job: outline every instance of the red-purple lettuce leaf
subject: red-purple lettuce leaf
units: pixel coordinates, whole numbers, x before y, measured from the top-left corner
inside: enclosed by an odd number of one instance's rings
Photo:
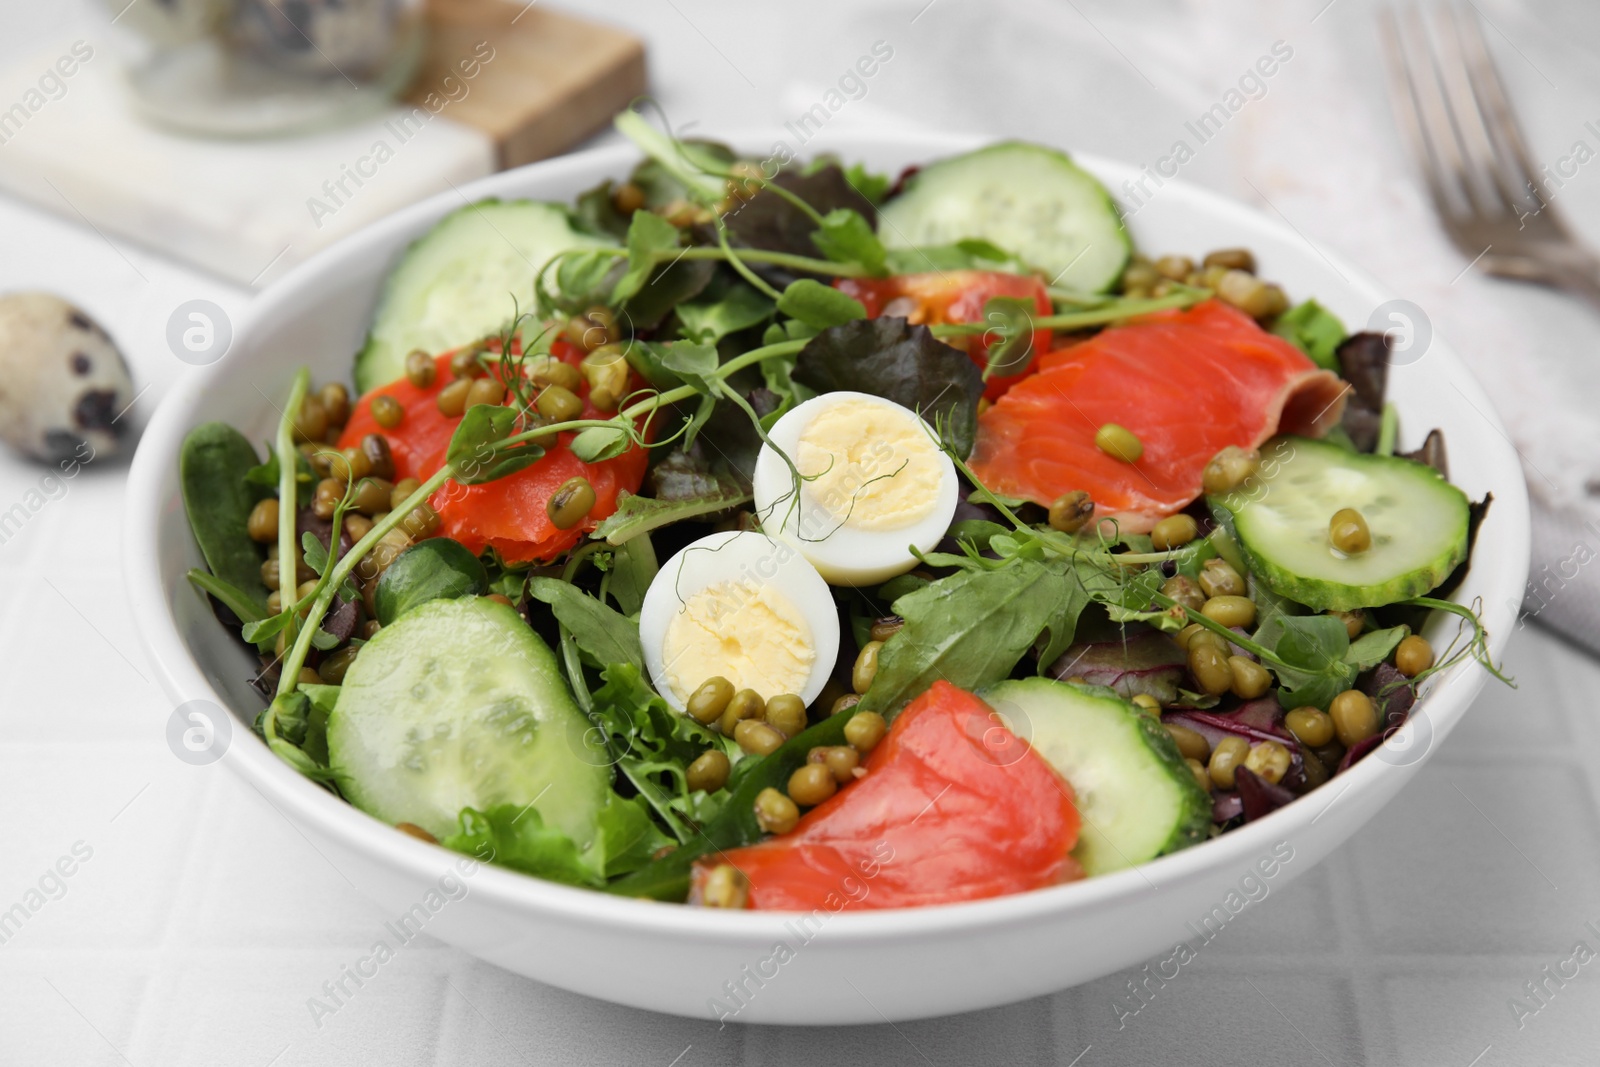
[[[1270,783],[1261,778],[1247,768],[1239,767],[1235,777],[1237,792],[1242,803],[1245,822],[1251,822],[1287,804],[1295,798],[1295,793],[1283,785]]]
[[[1152,630],[1145,630],[1127,638],[1108,641],[1071,644],[1048,668],[1048,675],[1060,679],[1082,677],[1087,683],[1113,689],[1126,699],[1142,693],[1151,696],[1164,705],[1171,704],[1178,699],[1179,687],[1186,674],[1185,656],[1175,642],[1165,634]]]

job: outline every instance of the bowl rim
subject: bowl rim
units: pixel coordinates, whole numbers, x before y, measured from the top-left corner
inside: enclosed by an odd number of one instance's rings
[[[639,158],[631,143],[602,146],[488,176],[401,209],[316,253],[256,296],[240,319],[229,354],[214,364],[193,370],[174,385],[148,423],[130,468],[122,555],[127,592],[142,642],[162,689],[175,706],[199,698],[225,708],[229,702],[210,685],[183,641],[157,566],[162,478],[176,467],[179,446],[206,391],[231,369],[246,337],[316,279],[406,232],[414,238],[445,213],[482,198],[541,196],[526,186],[554,186],[602,166],[617,169]],[[251,730],[246,739],[230,744],[221,758],[288,819],[292,816],[372,862],[421,882],[434,881],[451,866],[473,865],[472,891],[498,906],[558,921],[596,923],[640,934],[688,937],[720,946],[747,946],[781,936],[796,912],[715,912],[558,884],[451,853],[400,833],[309,781],[276,756]],[[1206,872],[1237,871],[1298,828],[1313,823],[1350,791],[1363,792],[1385,775],[1407,780],[1431,753],[1404,766],[1366,758],[1339,776],[1348,782],[1313,815],[1312,794],[1217,838],[1124,870],[1024,893],[953,904],[833,914],[829,938],[856,945],[1014,926],[1057,911],[1089,914],[1153,895]],[[1507,433],[1486,393],[1446,341],[1436,335],[1429,354],[1498,433],[1511,482],[1495,491],[1495,510],[1509,543],[1483,607],[1491,656],[1499,660],[1510,637],[1527,573],[1531,531],[1525,482]],[[1439,679],[1417,704],[1439,735],[1454,727],[1489,675],[1470,659]],[[823,151],[892,143],[929,157],[993,142],[993,136],[915,132],[890,136],[844,132],[815,139]],[[1296,238],[1298,231],[1260,211],[1180,178],[1163,185],[1163,196],[1181,196],[1213,216]],[[1381,303],[1385,290],[1375,279],[1334,251],[1310,246],[1359,295]],[[1084,152],[1072,158],[1114,190],[1123,179],[1139,177],[1141,168]],[[740,145],[761,145],[771,136],[730,129],[721,139]],[[1400,733],[1416,730],[1416,712]]]

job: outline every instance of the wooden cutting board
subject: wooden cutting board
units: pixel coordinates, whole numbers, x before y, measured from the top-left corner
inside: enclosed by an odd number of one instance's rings
[[[0,137],[0,194],[21,197],[98,231],[120,251],[124,241],[200,266],[247,287],[265,286],[324,246],[427,196],[456,189],[490,173],[560,153],[600,130],[645,87],[644,48],[632,34],[518,0],[429,0],[431,39],[408,99],[369,118],[296,137],[228,140],[185,136],[152,126],[136,115],[111,48],[96,41],[92,58],[80,64],[61,99],[44,99],[37,91],[38,79],[70,48],[71,37],[0,68],[0,101],[39,99],[38,113]]]
[[[406,100],[421,107],[448,98],[447,116],[486,133],[494,143],[499,168],[510,168],[558,154],[604,127],[614,115],[647,89],[643,42],[624,31],[519,0],[430,0],[426,10],[431,34],[426,54]],[[478,74],[467,81],[462,75],[475,68]]]

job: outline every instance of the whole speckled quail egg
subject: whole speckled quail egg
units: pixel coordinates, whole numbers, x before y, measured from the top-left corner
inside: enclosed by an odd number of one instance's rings
[[[35,292],[0,296],[0,438],[29,457],[51,463],[83,457],[82,447],[87,441],[97,458],[116,453],[127,424],[119,418],[134,397],[130,374],[121,353],[107,333],[84,312],[55,295]]]

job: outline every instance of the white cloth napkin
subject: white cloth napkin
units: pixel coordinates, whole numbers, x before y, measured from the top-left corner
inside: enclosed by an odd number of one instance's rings
[[[1376,24],[1379,0],[1312,0],[1290,5],[1180,0],[1131,5],[1026,1],[1009,5],[1010,31],[1000,34],[982,7],[952,4],[905,26],[862,18],[860,28],[835,28],[843,39],[889,36],[912,64],[944,63],[952,75],[943,85],[921,78],[898,80],[891,61],[863,99],[842,109],[840,124],[964,128],[1047,141],[1124,159],[1155,161],[1184,133],[1184,123],[1217,103],[1265,55],[1279,57],[1275,72],[1183,170],[1181,178],[1212,187],[1285,219],[1315,245],[1340,251],[1425,312],[1436,335],[1447,338],[1490,393],[1524,462],[1534,513],[1532,576],[1525,607],[1532,619],[1600,652],[1600,566],[1585,565],[1600,554],[1600,367],[1590,356],[1600,331],[1600,312],[1564,295],[1483,276],[1444,236],[1390,107]],[[1584,122],[1600,115],[1600,87],[1573,41],[1600,37],[1600,26],[1574,26],[1552,16],[1554,5],[1483,1],[1475,4],[1538,161],[1555,165],[1581,138],[1600,153],[1600,138]],[[1575,230],[1600,248],[1600,178],[1582,172],[1559,189],[1555,201]],[[984,82],[985,71],[1048,69],[1052,91],[1046,99],[1007,101]],[[820,82],[794,82],[779,105],[801,111],[826,87]]]

